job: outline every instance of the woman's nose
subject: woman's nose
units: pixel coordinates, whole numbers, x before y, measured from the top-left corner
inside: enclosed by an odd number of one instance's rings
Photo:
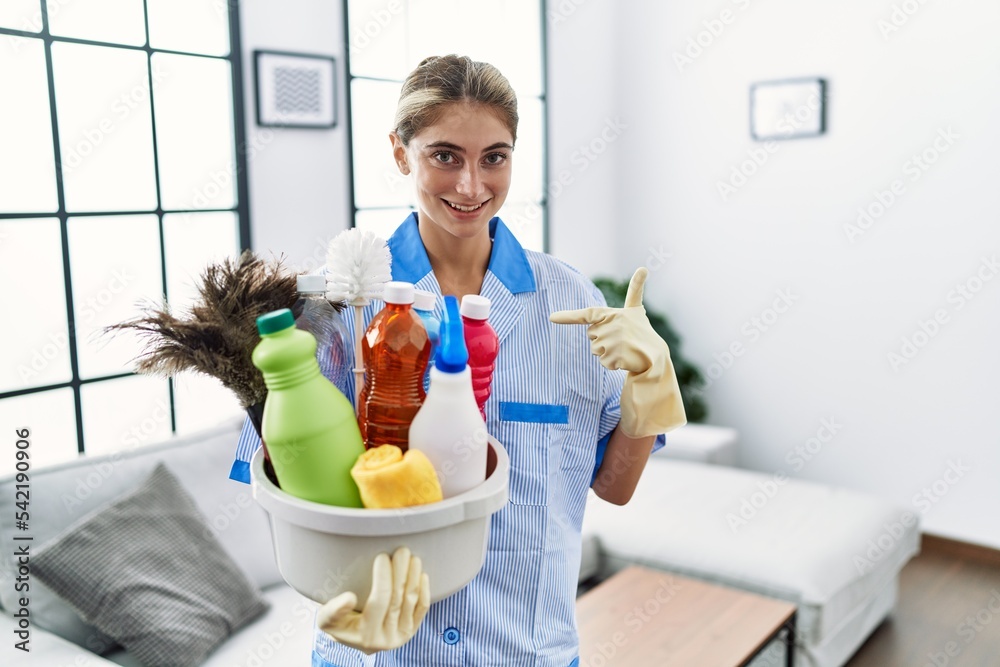
[[[483,188],[483,182],[478,165],[468,165],[462,169],[456,188],[458,193],[471,199],[476,199],[482,194]]]

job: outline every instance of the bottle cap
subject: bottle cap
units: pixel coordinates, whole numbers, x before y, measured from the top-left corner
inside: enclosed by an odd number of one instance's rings
[[[275,333],[295,326],[295,321],[291,309],[284,308],[259,316],[256,320],[258,331],[261,336]]]
[[[315,294],[325,294],[326,290],[326,276],[322,274],[303,274],[297,276],[297,290],[300,293]]]
[[[398,305],[408,305],[414,303],[414,287],[412,283],[397,281],[390,281],[385,283],[384,290],[382,297],[386,303]]]
[[[468,352],[464,338],[464,331],[459,311],[458,301],[456,297],[449,295],[444,297],[445,308],[441,327],[440,340],[440,346],[435,357],[435,367],[440,371],[448,373],[458,373],[465,370],[468,360]]]
[[[471,319],[480,320],[488,320],[491,303],[488,298],[480,295],[475,295],[469,294],[462,297],[460,314]]]
[[[413,305],[414,309],[425,311],[433,311],[436,306],[437,298],[434,293],[424,290],[414,290],[414,298]]]

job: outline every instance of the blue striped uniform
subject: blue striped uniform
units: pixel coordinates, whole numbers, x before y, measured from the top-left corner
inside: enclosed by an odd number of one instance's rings
[[[580,273],[548,255],[524,250],[498,217],[489,222],[493,248],[481,293],[491,300],[490,322],[501,341],[491,394],[486,406],[488,432],[505,445],[510,458],[509,503],[492,518],[486,561],[480,573],[465,589],[433,605],[415,637],[401,648],[368,656],[338,644],[323,631],[317,630],[312,667],[458,667],[463,666],[564,667],[577,664],[578,642],[575,619],[575,595],[580,562],[581,526],[587,493],[608,438],[620,419],[619,399],[625,371],[607,371],[591,353],[585,326],[552,325],[547,318],[551,312],[605,304],[600,291]],[[412,213],[390,239],[393,278],[441,295],[418,232],[416,213]],[[234,476],[242,477],[246,462],[260,443],[248,422],[242,435]],[[365,324],[384,305],[377,301],[364,309]],[[348,329],[353,331],[353,312],[347,309]],[[440,317],[443,303],[439,297],[436,314]],[[354,387],[342,387],[350,398]],[[660,435],[654,449],[664,444]]]

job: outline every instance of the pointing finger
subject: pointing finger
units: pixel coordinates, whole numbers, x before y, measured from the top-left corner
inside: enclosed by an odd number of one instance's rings
[[[557,324],[590,324],[600,320],[603,316],[605,309],[598,307],[583,308],[585,309],[558,311],[550,314],[550,322]]]
[[[642,300],[644,285],[649,271],[644,267],[639,267],[631,278],[628,288],[624,305],[625,308],[642,306]]]

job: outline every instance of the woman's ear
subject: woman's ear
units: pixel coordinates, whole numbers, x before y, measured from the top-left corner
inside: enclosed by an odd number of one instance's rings
[[[405,175],[409,175],[410,169],[408,164],[405,146],[397,133],[394,131],[389,134],[393,152],[393,157],[401,173]]]

